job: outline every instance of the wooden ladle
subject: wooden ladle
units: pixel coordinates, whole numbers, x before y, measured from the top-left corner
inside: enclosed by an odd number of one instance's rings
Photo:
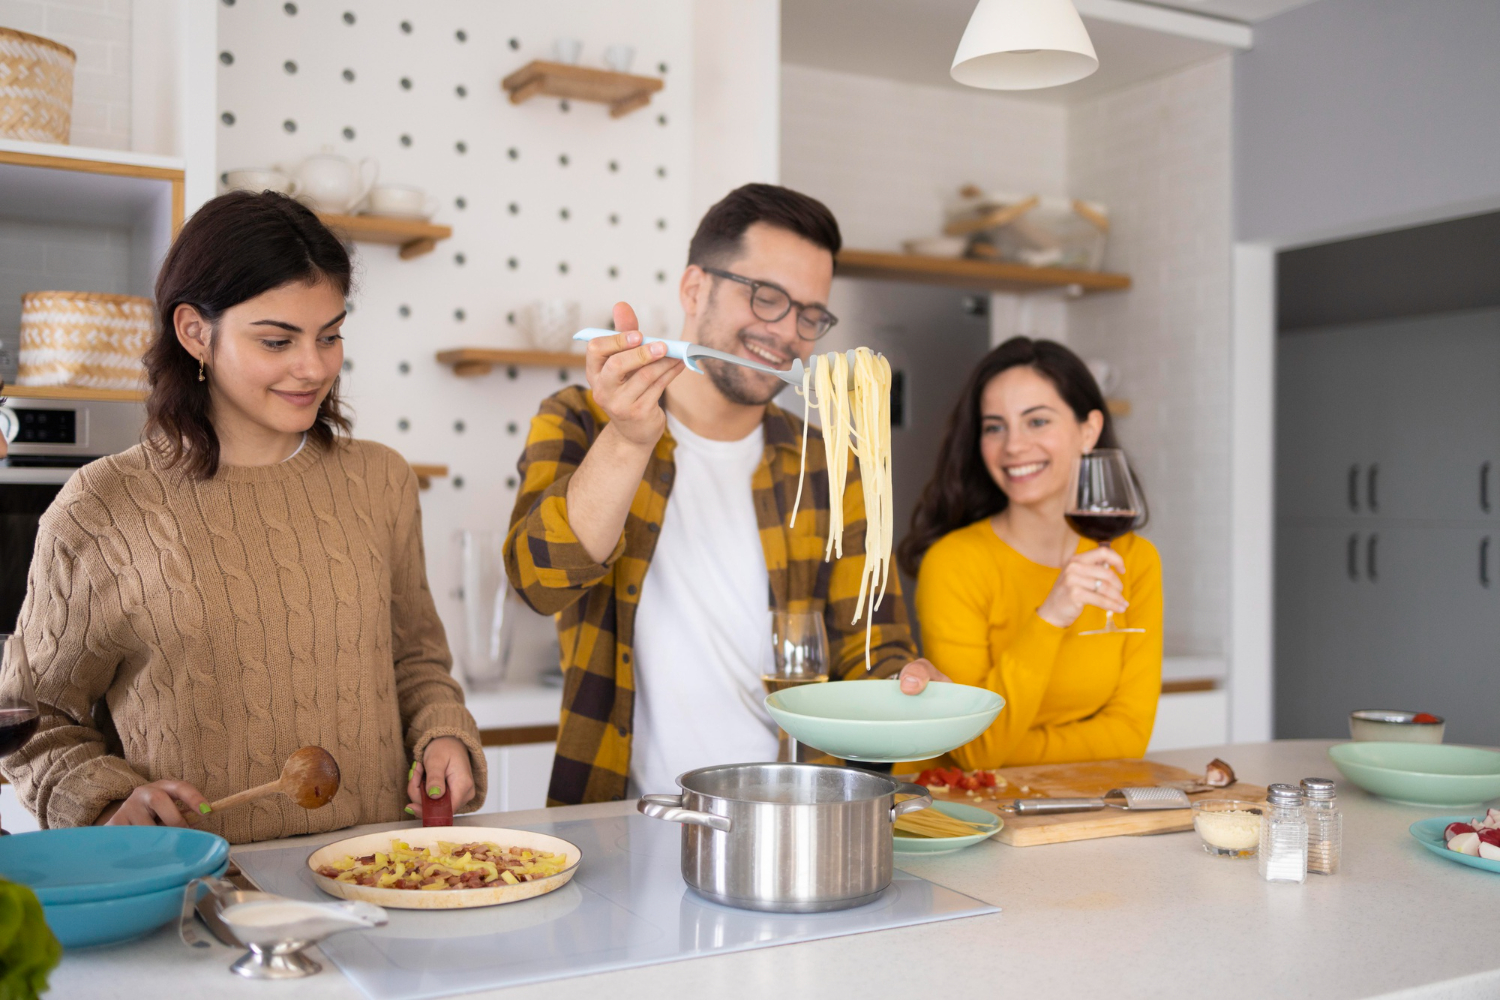
[[[286,761],[278,779],[225,797],[210,804],[210,811],[215,812],[278,793],[285,794],[304,809],[317,809],[331,801],[339,790],[341,778],[339,766],[330,753],[318,746],[307,746],[296,751]]]

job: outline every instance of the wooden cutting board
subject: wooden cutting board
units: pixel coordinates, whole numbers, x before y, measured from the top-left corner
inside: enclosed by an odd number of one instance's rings
[[[1010,783],[1008,788],[982,791],[978,798],[959,791],[933,792],[934,798],[979,807],[1002,817],[1005,825],[995,839],[1012,846],[1030,846],[1117,836],[1152,834],[1191,830],[1193,826],[1190,809],[1139,811],[1108,808],[1100,811],[1027,816],[1003,812],[998,803],[1019,798],[1099,797],[1109,790],[1120,787],[1158,785],[1169,782],[1202,780],[1203,774],[1147,760],[1134,759],[1005,768],[996,771]],[[1265,801],[1266,788],[1238,782],[1228,787],[1188,795],[1192,801],[1208,798]]]

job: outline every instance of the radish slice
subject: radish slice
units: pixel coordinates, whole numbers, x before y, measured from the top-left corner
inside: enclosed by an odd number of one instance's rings
[[[1479,856],[1481,842],[1476,832],[1465,832],[1455,835],[1448,843],[1448,849],[1471,856]]]

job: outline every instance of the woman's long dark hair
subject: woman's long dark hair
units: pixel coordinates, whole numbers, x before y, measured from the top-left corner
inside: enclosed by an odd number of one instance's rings
[[[904,572],[914,577],[927,550],[947,533],[1003,511],[1009,500],[987,470],[980,452],[981,402],[984,390],[991,380],[1012,367],[1029,366],[1052,384],[1079,422],[1097,409],[1103,416],[1103,427],[1095,447],[1108,448],[1119,447],[1103,393],[1085,363],[1068,348],[1056,342],[1019,336],[1009,339],[986,355],[971,373],[948,421],[934,472],[913,511],[910,530],[897,548],[898,563]]]
[[[232,192],[205,203],[182,228],[166,256],[155,287],[159,329],[144,358],[149,388],[145,437],[171,467],[179,466],[194,479],[208,479],[218,471],[220,444],[210,417],[208,383],[199,381],[199,362],[178,342],[173,318],[178,305],[192,305],[215,329],[208,348],[212,358],[221,315],[231,307],[288,283],[329,281],[347,298],[352,286],[352,266],[347,250],[308,208],[278,193]],[[337,378],[307,434],[319,446],[328,447],[351,426],[340,405]]]

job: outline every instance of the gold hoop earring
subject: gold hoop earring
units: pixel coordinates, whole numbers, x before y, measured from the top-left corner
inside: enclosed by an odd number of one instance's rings
[[[198,381],[203,383],[206,379],[204,368],[204,362],[200,357],[200,369],[198,375]]]

